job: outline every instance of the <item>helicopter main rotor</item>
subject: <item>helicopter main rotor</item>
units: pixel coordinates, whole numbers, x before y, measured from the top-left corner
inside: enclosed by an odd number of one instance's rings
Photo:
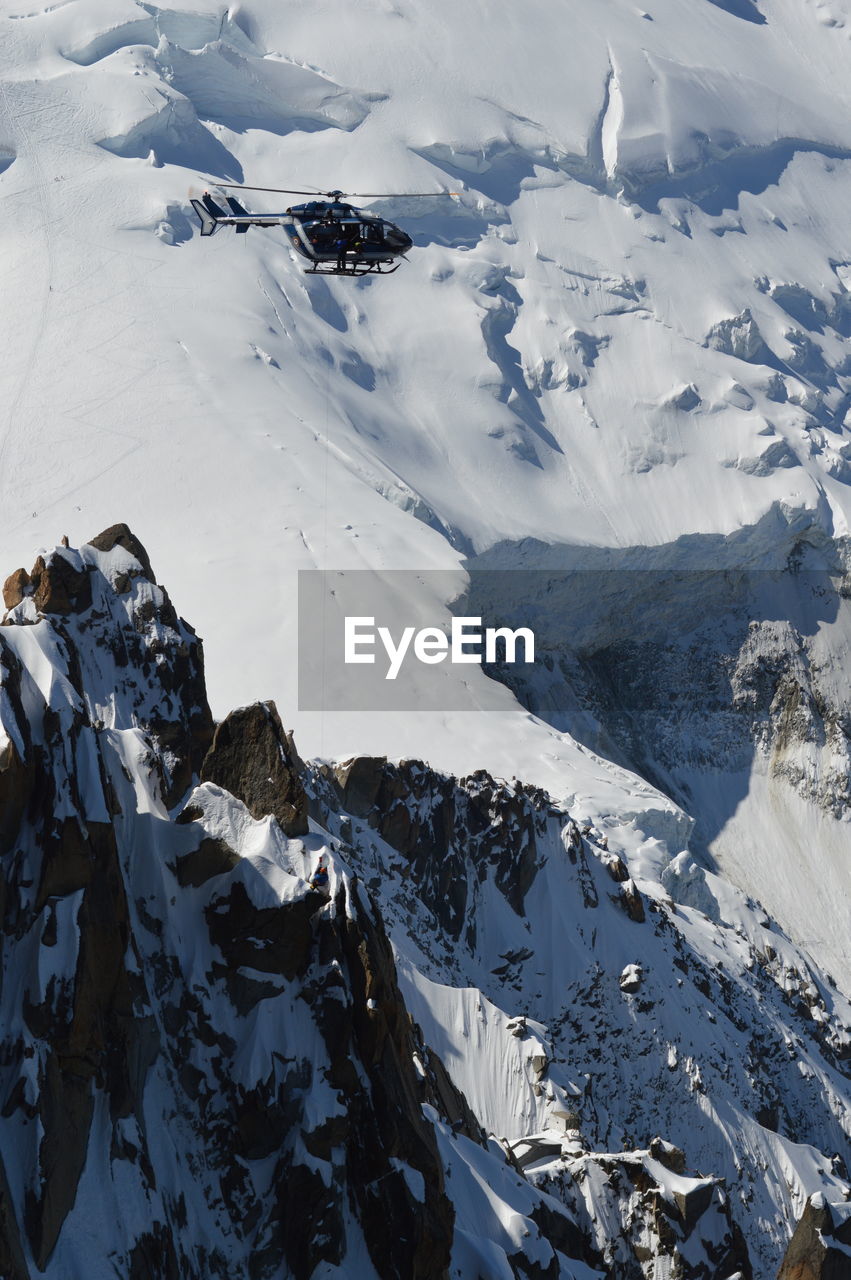
[[[429,193],[419,192],[397,193],[348,193],[340,190],[324,191],[315,190],[309,191],[304,190],[275,188],[243,184],[235,184],[216,182],[215,185],[225,189],[251,190],[281,194],[293,194],[306,196],[321,197],[337,201],[348,198],[358,198],[362,199],[377,198],[432,198],[443,195],[456,196],[458,192],[433,192]]]

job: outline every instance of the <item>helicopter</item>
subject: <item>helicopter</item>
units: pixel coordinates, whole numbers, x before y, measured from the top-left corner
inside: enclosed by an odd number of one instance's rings
[[[440,193],[346,193],[336,189],[325,193],[234,184],[218,184],[221,188],[325,197],[287,208],[283,213],[252,214],[233,196],[224,196],[229,212],[206,191],[200,199],[191,199],[191,204],[200,220],[202,237],[212,235],[222,226],[233,226],[237,234],[245,234],[250,226],[283,227],[293,248],[311,264],[307,273],[353,276],[394,273],[413,244],[411,237],[392,222],[348,204],[344,198],[371,199],[392,194],[401,198],[419,198]]]

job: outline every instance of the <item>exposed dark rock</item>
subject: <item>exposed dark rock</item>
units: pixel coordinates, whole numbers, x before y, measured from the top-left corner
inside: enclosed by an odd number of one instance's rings
[[[127,1109],[138,1078],[131,1083],[132,1063],[141,1061],[134,1049],[131,985],[124,964],[129,935],[127,908],[112,827],[92,822],[84,838],[75,818],[51,824],[49,810],[40,814],[45,830],[42,884],[34,907],[38,913],[51,897],[84,889],[76,920],[79,932],[78,958],[72,990],[52,982],[41,1005],[24,1004],[23,1012],[29,1028],[45,1046],[44,1065],[37,1099],[41,1133],[38,1158],[39,1186],[27,1195],[26,1232],[39,1267],[47,1265],[65,1219],[74,1204],[87,1153],[95,1086],[107,1092],[115,1115]]]
[[[183,1280],[173,1236],[172,1229],[164,1224],[156,1222],[152,1229],[139,1237],[130,1254],[130,1268],[128,1280]]]
[[[241,864],[240,824],[205,827],[205,810],[191,803],[173,826],[159,801],[176,804],[204,765],[204,778],[238,796],[256,817],[272,813],[289,835],[308,828],[303,767],[272,703],[236,711],[219,727],[212,745],[200,643],[155,584],[146,555],[125,526],[106,531],[93,545],[126,547],[141,567],[110,582],[83,554],[57,552],[45,558],[32,586],[51,629],[68,703],[39,709],[38,733],[28,730],[19,669],[11,644],[0,641],[3,722],[13,739],[0,760],[0,966],[23,980],[14,1037],[0,1030],[3,1117],[30,1135],[20,1168],[6,1166],[16,1196],[25,1196],[25,1222],[15,1224],[15,1204],[0,1167],[0,1276],[28,1280],[17,1232],[25,1228],[36,1267],[61,1267],[62,1230],[79,1233],[86,1160],[117,1164],[132,1207],[116,1238],[115,1271],[131,1280],[309,1280],[318,1269],[345,1266],[353,1222],[381,1280],[443,1280],[448,1277],[455,1221],[429,1106],[455,1131],[444,1139],[467,1148],[483,1131],[464,1097],[409,1017],[378,908],[330,841],[331,896],[303,890],[302,867],[291,848],[268,881],[248,860]],[[330,814],[346,807],[381,834],[407,877],[455,937],[476,926],[471,918],[479,886],[489,880],[518,914],[537,875],[542,849],[559,860],[565,850],[586,905],[597,906],[594,876],[598,872],[579,833],[540,791],[480,773],[457,782],[416,763],[355,762],[314,779]],[[506,1263],[517,1277],[551,1280],[559,1273],[555,1247],[597,1263],[586,1233],[525,1186],[537,1207],[530,1217],[531,1248],[518,1250]],[[689,1199],[665,1211],[650,1203],[657,1190],[636,1170],[636,1184],[672,1241],[694,1215]],[[105,670],[126,736],[92,719],[91,705],[109,706],[98,683]],[[167,1157],[147,1126],[161,1123],[175,1141]],[[293,875],[280,902],[271,893],[292,862]],[[531,957],[526,949],[505,951],[503,958],[514,967]],[[215,824],[226,824],[234,806],[216,809]],[[192,1180],[191,1209],[178,1189]],[[222,961],[210,959],[204,926]],[[498,1151],[476,1151],[477,1159],[498,1159]],[[532,1058],[539,1078],[547,1057]]]
[[[335,795],[338,806],[364,820],[410,863],[425,902],[455,939],[469,921],[468,905],[472,887],[468,882],[470,864],[480,880],[490,873],[516,914],[522,914],[525,896],[534,880],[538,866],[537,839],[544,832],[550,808],[549,798],[538,788],[498,782],[481,770],[459,781],[436,773],[419,761],[404,761],[397,765],[379,757],[357,757],[322,773]]]
[[[12,738],[0,753],[0,855],[7,853],[14,844],[20,825],[31,803],[36,786],[37,772],[32,752],[27,760],[22,759]],[[11,670],[5,663],[5,655],[0,641],[0,678],[7,676]]]
[[[752,1280],[753,1273],[743,1235],[731,1216],[729,1200],[718,1179],[691,1179],[691,1186],[681,1186],[672,1197],[666,1187],[657,1181],[641,1152],[631,1152],[620,1155],[586,1154],[568,1161],[566,1168],[550,1165],[552,1172],[532,1176],[532,1181],[560,1197],[571,1210],[585,1243],[582,1249],[573,1242],[570,1257],[582,1257],[589,1265],[600,1267],[614,1280],[643,1280],[656,1260],[680,1280],[725,1280],[738,1274],[742,1280]],[[604,1214],[606,1223],[605,1257],[601,1260],[599,1230]],[[657,1141],[648,1153],[656,1160],[665,1146]],[[675,1148],[666,1153],[679,1165]]]
[[[199,887],[215,876],[225,874],[234,868],[240,861],[239,856],[223,841],[205,836],[197,849],[179,858],[176,864],[175,871],[179,884],[183,887],[188,886]]]
[[[612,854],[602,860],[613,880],[619,883],[626,883],[630,878],[628,869],[620,856]]]
[[[65,1220],[75,1201],[78,1183],[84,1167],[94,1103],[90,1079],[62,1068],[56,1053],[50,1053],[39,1093],[39,1114],[44,1130],[39,1152],[40,1194],[28,1193],[26,1209],[26,1230],[37,1266],[43,1271],[50,1258]]]
[[[420,1051],[423,1064],[429,1083],[428,1100],[433,1102],[438,1112],[446,1117],[456,1131],[462,1133],[473,1141],[483,1145],[485,1141],[485,1133],[478,1119],[472,1110],[464,1094],[454,1085],[440,1057],[424,1044],[420,1034]]]
[[[679,1175],[683,1175],[686,1170],[686,1161],[684,1152],[676,1146],[657,1137],[652,1140],[649,1148],[651,1156],[670,1170]]]
[[[278,1211],[285,1256],[294,1280],[309,1280],[322,1262],[337,1267],[342,1260],[345,1250],[345,1232],[341,1202],[337,1189],[327,1185],[320,1172],[290,1158],[283,1162],[279,1168],[278,1185],[280,1189]]]
[[[271,1080],[259,1083],[251,1090],[240,1089],[233,1109],[237,1132],[235,1151],[246,1160],[263,1159],[284,1148],[293,1131],[301,1120],[301,1101],[304,1089],[309,1088],[311,1081],[310,1063],[305,1063],[306,1070],[300,1073],[295,1071],[275,1085]]]
[[[234,969],[229,965],[221,965],[213,964],[210,975],[222,979],[226,987],[229,999],[239,1014],[245,1016],[263,1000],[273,998],[281,993],[281,986],[276,981],[260,980],[251,977],[239,969]]]
[[[236,967],[244,965],[265,973],[279,973],[290,979],[305,971],[308,961],[312,938],[311,917],[324,900],[324,896],[311,891],[302,898],[274,907],[260,908],[253,903],[242,883],[238,882],[231,885],[228,896],[213,899],[204,911],[211,939],[220,949],[230,965]]]
[[[93,824],[85,829],[74,816],[59,821],[54,830],[45,833],[39,890],[37,900],[39,908],[47,902],[49,898],[65,896],[87,886],[91,880],[96,855],[92,843],[92,836],[108,838],[106,831],[111,837],[111,827],[102,832],[97,831],[100,824]]]
[[[422,1115],[420,1085],[413,1064],[416,1045],[410,1019],[398,988],[392,952],[379,918],[374,924],[356,899],[355,919],[347,919],[341,931],[323,916],[320,925],[320,955],[326,962],[336,956],[344,968],[351,999],[344,1005],[333,988],[321,983],[312,988],[311,1003],[333,1009],[333,1020],[319,1019],[332,1062],[328,1080],[345,1095],[349,1127],[345,1153],[345,1168],[371,1258],[379,1274],[389,1280],[438,1280],[448,1274],[454,1214],[444,1190],[443,1172],[433,1131]],[[402,1160],[423,1178],[425,1203],[413,1197],[404,1176],[391,1160]],[[351,1062],[361,1060],[369,1076],[369,1090],[365,1091]],[[397,1240],[388,1239],[386,1222],[396,1223]]]
[[[844,1214],[840,1216],[821,1195],[810,1197],[786,1252],[778,1274],[778,1280],[848,1280],[851,1269],[848,1249],[851,1245],[851,1216]]]
[[[201,780],[216,783],[241,800],[256,819],[272,814],[287,835],[294,837],[308,832],[308,801],[300,776],[304,767],[296,751],[292,736],[283,727],[274,702],[268,701],[231,712],[216,728],[212,743],[200,771]]]
[[[142,572],[149,581],[156,584],[156,579],[154,575],[148,555],[143,545],[125,523],[118,523],[110,527],[95,537],[91,539],[89,544],[99,551],[108,552],[118,545],[128,551],[141,565]]]
[[[640,989],[643,979],[643,972],[641,966],[637,964],[631,964],[626,967],[622,973],[619,980],[619,985],[622,992],[629,994],[634,994]]]
[[[90,575],[84,570],[77,570],[64,555],[57,551],[48,556],[47,560],[39,556],[30,574],[33,602],[40,613],[70,614],[84,611],[90,607],[92,602]]]
[[[0,1274],[6,1280],[29,1280],[29,1275],[25,1260],[21,1241],[5,1169],[0,1159]]]
[[[3,588],[3,601],[6,609],[12,609],[22,601],[30,584],[30,576],[23,568],[19,568],[6,579]]]
[[[620,885],[620,893],[616,900],[631,920],[637,923],[644,923],[646,918],[644,903],[640,892],[632,880],[628,879]]]
[[[690,1234],[700,1218],[705,1213],[712,1201],[716,1188],[713,1182],[705,1182],[686,1192],[674,1191],[674,1197],[686,1235]]]
[[[545,1200],[534,1208],[530,1216],[550,1243],[567,1257],[580,1259],[593,1268],[602,1269],[605,1264],[600,1254],[590,1243],[586,1234],[582,1232],[575,1222],[565,1215],[554,1210]]]

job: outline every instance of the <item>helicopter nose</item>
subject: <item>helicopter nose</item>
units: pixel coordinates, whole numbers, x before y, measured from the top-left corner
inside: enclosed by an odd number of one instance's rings
[[[412,247],[413,243],[412,238],[395,226],[386,231],[386,239],[389,246],[396,252],[405,253]]]

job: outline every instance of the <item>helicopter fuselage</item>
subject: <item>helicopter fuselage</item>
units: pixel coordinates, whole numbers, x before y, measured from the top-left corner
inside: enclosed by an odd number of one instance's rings
[[[361,275],[369,272],[382,273],[395,270],[400,265],[396,261],[412,247],[412,239],[393,223],[336,199],[314,201],[289,208],[283,213],[251,214],[232,196],[225,197],[230,213],[218,205],[208,192],[200,199],[190,201],[200,219],[202,236],[211,236],[222,226],[232,226],[237,233],[245,233],[250,226],[283,228],[293,249],[312,264],[310,271],[333,274]]]
[[[294,249],[315,264],[350,262],[354,265],[390,263],[413,246],[410,237],[394,224],[342,202],[312,202],[287,209],[287,220],[282,224]]]

